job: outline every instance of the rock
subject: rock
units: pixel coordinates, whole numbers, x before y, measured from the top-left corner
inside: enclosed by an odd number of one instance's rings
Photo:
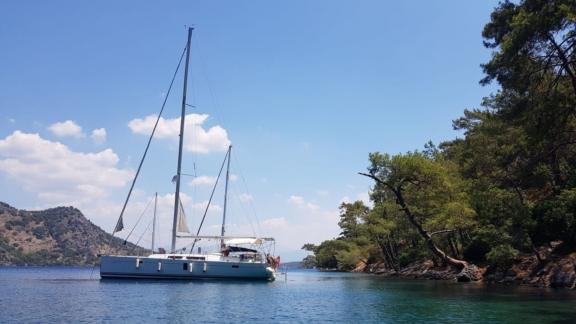
[[[482,273],[481,271],[477,266],[473,265],[468,265],[468,266],[464,268],[461,272],[457,274],[456,278],[458,282],[465,282],[478,281],[482,279]]]

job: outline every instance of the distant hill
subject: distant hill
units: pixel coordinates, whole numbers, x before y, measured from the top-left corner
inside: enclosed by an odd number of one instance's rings
[[[285,262],[281,263],[281,265],[280,269],[282,270],[285,268],[287,268],[289,270],[299,269],[303,269],[302,262],[300,261],[296,261],[294,262]]]
[[[0,201],[0,265],[90,265],[98,262],[97,254],[105,252],[115,254],[133,254],[138,247],[130,242],[123,246],[123,240],[113,237],[89,221],[78,209],[71,207],[60,207],[39,211],[33,211],[19,210],[10,206]]]

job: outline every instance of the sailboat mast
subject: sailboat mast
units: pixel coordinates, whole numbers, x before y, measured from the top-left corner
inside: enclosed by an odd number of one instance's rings
[[[188,34],[186,52],[186,57],[184,77],[182,102],[181,115],[180,132],[179,139],[179,149],[177,169],[176,180],[176,185],[174,209],[174,213],[172,233],[171,252],[174,253],[176,248],[176,238],[177,230],[178,214],[180,202],[180,187],[181,173],[182,155],[185,123],[187,86],[189,65],[190,52],[191,38],[193,29],[191,26],[188,30]]]
[[[152,235],[152,239],[151,250],[153,254],[155,250],[155,244],[156,226],[156,222],[157,206],[157,202],[158,194],[156,191],[155,196],[154,210],[153,221]]]
[[[231,155],[231,151],[232,147],[230,144],[228,151],[228,155],[227,168],[225,186],[224,200],[223,215],[222,225],[221,232],[222,239],[221,240],[221,247],[224,248],[225,225],[226,220],[227,204],[228,191],[229,179],[230,165]]]

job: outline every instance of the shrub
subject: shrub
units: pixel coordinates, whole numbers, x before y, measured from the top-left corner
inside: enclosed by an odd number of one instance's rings
[[[404,267],[414,262],[423,260],[427,258],[429,256],[428,251],[426,248],[422,247],[423,248],[408,248],[399,253],[398,260],[398,262],[400,266],[400,267]]]
[[[517,258],[520,252],[507,244],[503,244],[495,247],[491,249],[486,256],[489,263],[497,268],[502,270],[507,268],[511,266],[516,258]]]

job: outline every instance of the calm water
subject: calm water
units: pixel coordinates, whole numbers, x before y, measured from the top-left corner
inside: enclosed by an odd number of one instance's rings
[[[176,323],[193,322],[236,322],[346,322],[413,323],[417,322],[482,323],[522,322],[527,323],[576,323],[576,292],[547,290],[527,288],[483,287],[473,284],[460,284],[430,281],[401,281],[360,274],[323,273],[308,271],[296,271],[289,273],[286,281],[282,279],[275,282],[236,282],[203,281],[187,282],[155,281],[99,281],[97,268],[91,277],[91,268],[0,268],[0,322],[172,322]]]

